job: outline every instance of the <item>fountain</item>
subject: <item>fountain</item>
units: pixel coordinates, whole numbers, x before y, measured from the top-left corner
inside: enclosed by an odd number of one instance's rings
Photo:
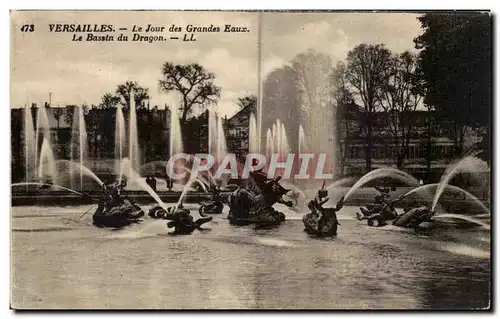
[[[266,135],[266,149],[265,147],[266,153],[266,158],[268,161],[271,157],[271,153],[272,155],[274,152],[274,139],[273,134],[271,129],[268,129]]]
[[[448,166],[441,178],[440,182],[432,203],[431,210],[434,210],[440,197],[446,186],[450,182],[453,177],[460,173],[467,172],[475,172],[477,168],[477,159],[474,157],[480,152],[476,152],[471,155],[468,155],[464,157],[456,163],[454,165]]]
[[[299,141],[298,148],[298,153],[301,154],[306,150],[306,139],[303,127],[301,124],[299,127],[299,132],[298,137]]]
[[[277,119],[276,122],[276,127],[275,144],[275,148],[277,153],[281,156],[282,144],[282,140],[281,136],[282,132],[282,128],[281,123],[279,119]]]
[[[38,180],[45,180],[46,177],[50,177],[52,182],[57,183],[57,171],[55,163],[55,159],[51,145],[50,140],[45,137],[43,140],[39,158],[40,159],[38,169]]]
[[[290,151],[287,135],[284,123],[282,123],[281,128],[281,134],[280,136],[282,140],[281,142],[281,146],[280,153],[284,155],[287,155]]]
[[[331,183],[331,184],[326,187],[327,190],[341,186],[343,184],[350,184],[356,179],[353,177],[347,177],[335,181]]]
[[[481,200],[480,200],[472,194],[465,190],[459,187],[452,185],[446,185],[446,187],[444,188],[450,189],[457,192],[462,193],[469,199],[471,200],[479,206],[484,211],[489,215],[490,212],[488,208],[483,204]],[[432,184],[423,185],[419,187],[415,188],[404,194],[404,197],[407,197],[414,193],[419,193],[423,191],[427,191],[431,188],[436,188],[436,189],[442,184],[436,183]],[[442,192],[443,193],[444,189]]]
[[[216,170],[219,164],[227,153],[227,145],[223,127],[222,118],[217,115],[214,111],[208,110],[209,117],[208,122],[209,129],[208,130],[208,154],[214,156],[215,164],[212,169]],[[210,176],[211,180],[213,180],[212,173],[209,171],[207,171]]]
[[[272,128],[271,126],[271,130],[273,141],[273,150],[277,150],[277,127],[276,123],[273,123]]]
[[[186,184],[172,212],[173,213],[174,213],[178,210],[179,206],[182,202],[183,203],[185,197],[191,188],[193,183],[199,183],[203,188],[205,192],[207,191],[203,184],[199,179],[194,177],[195,178],[190,178]]]
[[[170,115],[170,125],[169,148],[169,158],[177,154],[183,153],[184,149],[183,146],[183,142],[182,133],[177,109],[172,108]],[[185,167],[185,163],[178,160],[175,163],[173,168],[174,172],[178,173],[179,171],[183,171]]]
[[[265,167],[269,167],[269,159],[271,158],[271,154],[278,153],[278,161],[284,160],[290,151],[290,147],[288,141],[285,125],[278,119],[273,123],[272,128],[268,128],[266,135],[266,144],[265,149],[267,162]],[[252,139],[255,139],[254,143],[258,146],[258,134],[253,134],[254,137],[249,139],[251,144]],[[252,117],[249,122],[252,123]]]
[[[257,124],[255,116],[252,112],[249,121],[249,153],[253,153],[254,154],[258,152],[259,146],[259,138],[257,130]]]
[[[129,131],[129,154],[128,152],[130,163],[130,169],[136,172],[140,166],[140,160],[138,139],[137,122],[135,99],[133,90],[131,90],[130,95],[130,100]]]
[[[401,181],[413,186],[419,186],[419,181],[415,178],[409,174],[400,170],[393,168],[379,168],[381,169],[376,169],[366,174],[362,177],[349,189],[344,198],[346,200],[359,188],[365,184],[373,180],[380,178],[385,178],[390,177]]]
[[[223,120],[220,116],[217,119],[217,149],[216,156],[215,158],[217,163],[220,163],[221,160],[224,159],[227,154],[227,146],[225,134],[223,126]]]
[[[37,146],[35,142],[35,133],[33,123],[33,118],[31,110],[31,106],[27,105],[24,110],[24,121],[23,125],[24,129],[24,145],[25,167],[25,181],[29,181],[31,177],[35,175],[34,172],[36,165],[36,160]]]
[[[214,149],[217,142],[217,120],[215,112],[213,112],[210,108],[208,111],[208,152],[209,154],[213,154],[215,153]]]
[[[469,222],[480,226],[485,229],[489,231],[491,226],[487,224],[472,217],[460,214],[457,214],[445,213],[443,214],[437,214],[433,216],[434,219],[445,218],[454,218],[464,220]]]
[[[77,158],[80,165],[80,189],[83,190],[83,173],[84,161],[87,156],[88,151],[87,136],[86,126],[84,116],[84,111],[82,106],[78,106],[75,110],[73,117],[72,133],[71,148],[71,161],[75,161]],[[72,174],[73,170],[71,170],[71,182],[73,182]]]
[[[227,144],[223,124],[223,120],[221,117],[217,117],[217,136],[216,153],[214,157],[215,161],[214,169],[217,170],[225,158],[227,154]],[[230,176],[224,175],[220,176],[221,186],[226,186]]]
[[[170,137],[169,142],[170,146],[169,151],[169,156],[171,157],[176,154],[183,152],[183,144],[181,128],[178,113],[175,109],[172,109],[170,116]]]
[[[60,162],[69,166],[70,175],[72,175],[71,173],[75,171],[77,171],[81,174],[82,178],[85,176],[92,178],[95,181],[101,186],[105,183],[94,173],[91,170],[81,163],[69,161],[67,160],[62,159],[56,161],[56,167]]]
[[[401,227],[420,229],[425,229],[432,226],[434,220],[439,219],[453,218],[467,221],[489,230],[489,226],[480,220],[473,217],[461,214],[440,213],[436,212],[436,207],[439,199],[446,188],[465,194],[465,198],[471,200],[481,208],[486,214],[481,215],[488,216],[489,210],[478,198],[461,188],[448,184],[454,176],[461,172],[475,172],[477,167],[478,160],[472,155],[467,155],[455,164],[448,167],[442,177],[440,183],[424,185],[415,188],[409,191],[394,201],[387,203],[391,207],[401,200],[415,193],[419,194],[426,190],[429,194],[429,198],[424,198],[430,201],[431,193],[429,189],[435,187],[436,191],[432,201],[432,205],[430,209],[424,205],[407,210],[404,214],[395,217],[393,225]],[[345,200],[357,189],[366,183],[380,177],[391,177],[405,182],[410,184],[418,185],[418,181],[411,176],[399,170],[388,168],[383,168],[372,171],[365,175],[349,190],[345,196]],[[358,215],[358,220],[368,219],[368,225],[373,226],[373,220],[378,220],[377,225],[385,225],[388,218],[386,213],[383,218],[382,213],[374,213],[367,210]]]
[[[38,108],[37,115],[36,125],[35,142],[35,162],[38,166],[40,162],[41,150],[38,153],[38,149],[40,149],[41,145],[40,141],[48,140],[50,148],[50,142],[51,138],[50,133],[50,127],[48,117],[46,111],[46,107],[42,106]],[[52,150],[49,151],[52,153]]]
[[[33,182],[22,182],[20,183],[15,183],[11,184],[11,187],[22,186],[27,186],[31,185],[38,186],[45,186],[53,188],[57,188],[68,191],[75,194],[80,195],[85,195],[82,193],[77,191],[63,186],[50,184],[45,183]]]
[[[116,165],[115,170],[119,173],[118,178],[119,182],[121,182],[123,174],[123,170],[121,165],[124,157],[125,135],[125,121],[122,108],[120,104],[116,109],[115,132],[115,161]]]
[[[135,170],[131,167],[131,163],[128,158],[124,158],[121,164],[124,169],[124,173],[129,180],[139,186],[143,190],[147,192],[160,206],[162,208],[166,210],[167,208],[166,204],[162,201],[158,195]]]

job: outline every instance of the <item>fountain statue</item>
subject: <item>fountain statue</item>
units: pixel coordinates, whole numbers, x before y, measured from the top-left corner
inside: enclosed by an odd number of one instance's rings
[[[199,209],[200,214],[221,214],[223,209],[223,204],[221,196],[221,190],[219,185],[211,185],[210,191],[212,195],[212,199],[209,201],[205,202],[201,202],[200,205],[201,205]]]
[[[385,216],[389,219],[391,219],[390,216],[396,216],[396,212],[394,207],[395,201],[394,203],[390,201],[390,196],[389,194],[391,190],[386,183],[386,185],[379,186],[381,185],[375,185],[374,187],[379,193],[375,196],[373,204],[367,204],[366,207],[360,207],[360,212],[356,212],[358,220],[368,219],[370,227],[374,220],[372,217],[376,214],[381,214]],[[389,205],[387,204],[392,203]]]
[[[178,205],[169,207],[166,209],[161,208],[163,207],[157,206],[151,208],[148,214],[151,218],[170,220],[167,224],[167,228],[174,228],[173,234],[178,235],[182,235],[191,234],[195,229],[202,230],[201,226],[206,223],[210,222],[214,218],[211,216],[206,216],[200,209],[200,214],[201,218],[195,220],[188,209],[184,208],[183,204],[181,203]]]
[[[433,227],[432,218],[435,214],[435,211],[430,210],[427,206],[420,206],[410,209],[406,209],[404,214],[397,216],[393,222],[394,227],[395,226],[407,228],[412,228],[416,230],[428,229]]]
[[[178,202],[173,206],[167,207],[159,202],[160,206],[154,206],[149,210],[148,215],[154,219],[162,219],[171,220],[167,224],[168,228],[174,228],[173,234],[191,234],[195,229],[200,229],[203,224],[210,222],[214,218],[205,214],[201,207],[199,211],[201,218],[194,220],[189,209],[184,208],[183,203],[185,197],[190,189],[192,184],[197,183],[203,184],[196,176],[192,175],[191,176],[179,198]]]
[[[228,216],[230,223],[234,225],[244,225],[255,224],[265,226],[277,225],[285,220],[285,215],[271,207],[276,203],[281,203],[290,207],[294,203],[291,201],[285,201],[282,196],[286,194],[290,191],[279,184],[280,177],[271,180],[267,180],[262,176],[260,172],[256,171],[251,173],[251,177],[256,183],[255,187],[248,189],[240,187],[230,194],[228,200],[230,210]]]
[[[358,220],[367,220],[369,226],[386,226],[392,219],[392,225],[407,228],[412,228],[416,230],[435,228],[437,219],[451,218],[465,221],[464,225],[474,225],[489,229],[488,225],[473,217],[460,214],[438,213],[438,202],[445,189],[449,189],[460,192],[465,195],[465,199],[477,204],[481,208],[481,212],[485,212],[489,216],[489,211],[481,201],[467,191],[456,186],[448,185],[454,176],[462,172],[474,172],[481,163],[474,157],[478,153],[470,155],[466,155],[455,164],[448,167],[441,178],[440,183],[436,184],[421,185],[407,192],[394,200],[389,200],[389,187],[375,187],[379,192],[375,199],[375,203],[360,208],[360,212],[356,212]],[[346,198],[363,184],[371,180],[385,176],[391,177],[417,185],[416,180],[402,172],[394,169],[385,168],[373,171],[362,177],[347,193]],[[393,206],[414,193],[427,192],[431,187],[435,187],[436,189],[430,205],[417,204],[412,207],[407,205],[404,209],[404,213],[399,216]]]
[[[339,223],[336,214],[343,206],[344,197],[337,202],[336,208],[330,207],[326,208],[322,206],[329,200],[328,195],[328,191],[325,187],[325,182],[322,187],[317,193],[316,197],[308,203],[308,207],[311,211],[305,215],[302,220],[304,224],[306,233],[322,237],[325,236],[336,236]]]
[[[371,209],[362,209],[361,212],[357,212],[357,216],[358,220],[367,220],[368,226],[374,226],[378,227],[387,225],[388,221],[396,219],[398,215],[395,209],[395,205],[399,202],[404,199],[404,195],[390,201],[383,201],[372,206]]]
[[[122,192],[127,185],[126,179],[122,179],[121,181],[114,184],[103,184],[102,189],[106,196],[102,198],[99,201],[97,210],[93,213],[93,225],[100,227],[108,227],[119,228],[140,222],[140,218],[144,216],[144,211]]]

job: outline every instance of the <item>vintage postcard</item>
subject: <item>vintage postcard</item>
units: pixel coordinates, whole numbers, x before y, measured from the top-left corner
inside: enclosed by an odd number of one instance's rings
[[[214,11],[19,11],[10,12],[11,28],[11,186],[10,234],[11,242],[11,308],[18,310],[41,309],[310,309],[491,310],[491,206],[492,20],[490,12]]]

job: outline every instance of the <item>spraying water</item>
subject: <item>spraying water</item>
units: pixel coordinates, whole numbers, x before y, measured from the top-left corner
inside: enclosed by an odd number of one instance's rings
[[[211,172],[208,170],[206,171],[202,171],[205,173],[206,172],[210,180],[208,180],[202,175],[197,176],[193,176],[193,177],[197,177],[199,181],[206,185],[210,185],[211,183],[214,185],[218,184],[217,183]],[[186,167],[181,168],[190,175],[190,178],[192,178],[192,171],[188,168]],[[205,187],[202,188],[206,189]]]
[[[170,115],[170,125],[169,148],[169,156],[171,157],[176,154],[183,153],[183,144],[182,133],[178,113],[176,109],[172,107]],[[184,167],[184,163],[181,161],[175,161],[173,170],[178,173],[178,170],[182,170]]]
[[[281,123],[279,119],[277,119],[276,122],[276,127],[275,144],[275,148],[280,155],[281,155],[282,146],[282,142],[281,133],[282,135]]]
[[[465,194],[466,197],[471,200],[484,210],[489,215],[490,212],[488,208],[483,204],[481,200],[480,200],[472,194],[465,190],[456,186],[452,185],[446,185],[446,188],[458,192]],[[406,197],[414,193],[419,193],[427,190],[427,191],[431,188],[438,187],[442,184],[436,183],[432,184],[429,184],[421,186],[411,190],[404,195]]]
[[[170,157],[174,155],[174,154],[183,153],[183,149],[182,134],[179,119],[178,112],[174,109],[171,110],[170,123],[170,147],[169,151],[170,151],[169,155]]]
[[[267,132],[266,133],[266,158],[269,160],[272,153],[274,153],[274,138],[271,129],[268,128]]]
[[[121,105],[116,108],[115,134],[115,155],[116,171],[119,173],[118,178],[119,182],[121,182],[123,174],[122,161],[124,157],[125,135],[125,121],[123,113],[122,106]]]
[[[446,187],[453,177],[460,173],[467,172],[475,172],[477,168],[477,160],[475,157],[479,152],[479,151],[467,156],[466,156],[459,161],[454,165],[448,167],[441,178],[439,185],[433,200],[431,210],[434,210],[439,198]]]
[[[303,127],[301,124],[299,127],[299,134],[298,138],[299,138],[298,150],[299,154],[301,154],[305,151],[307,146],[306,145],[306,139]]]
[[[193,183],[200,183],[200,181],[196,178],[192,178],[190,179],[189,179],[184,188],[174,208],[173,212],[174,214],[177,210],[179,206],[184,200],[185,197],[191,188]]]
[[[249,152],[252,153],[257,153],[258,151],[259,142],[259,138],[257,130],[257,124],[255,114],[251,113],[249,121]]]
[[[325,188],[328,190],[338,187],[344,184],[348,184],[352,183],[355,179],[354,177],[348,177],[344,178],[337,180],[333,182]]]
[[[24,145],[25,167],[25,181],[29,180],[30,176],[32,176],[36,166],[36,157],[37,147],[35,143],[35,134],[33,122],[33,118],[30,106],[28,104],[24,110]]]
[[[277,128],[276,123],[273,123],[271,133],[272,131],[273,144],[274,142],[273,146],[273,150],[277,150]]]
[[[73,193],[84,196],[84,194],[75,190],[65,187],[59,185],[43,183],[33,182],[20,182],[22,183],[17,183],[11,184],[11,187],[22,186],[36,185],[37,186],[48,186],[61,189],[66,190]]]
[[[70,168],[70,172],[78,170],[81,174],[87,176],[91,178],[95,181],[101,186],[105,183],[104,182],[88,168],[82,164],[80,163],[71,162],[67,160],[57,160],[56,163],[62,163],[67,164]]]
[[[209,125],[208,134],[208,153],[210,154],[214,154],[215,152],[215,148],[217,141],[217,123],[216,114],[210,109],[208,109],[208,127]]]
[[[366,174],[361,178],[351,187],[345,196],[345,200],[351,196],[356,190],[365,184],[373,180],[384,177],[390,177],[404,182],[409,185],[414,186],[419,186],[419,181],[412,176],[407,173],[397,169],[393,168],[381,168],[372,171]]]
[[[87,138],[87,134],[85,121],[83,107],[79,106],[75,111],[73,117],[72,133],[71,148],[71,161],[78,159],[81,168],[85,166],[83,164],[88,152]],[[80,168],[80,189],[83,189],[83,172]],[[73,172],[71,171],[71,177]]]
[[[487,224],[472,217],[464,215],[458,214],[451,214],[448,213],[444,214],[438,214],[432,217],[435,219],[438,218],[455,218],[467,221],[478,225],[487,230],[490,230],[490,225]]]
[[[55,163],[55,159],[51,145],[50,141],[46,138],[44,138],[41,149],[40,154],[40,160],[38,170],[38,177],[41,181],[46,177],[50,177],[54,183],[57,179],[57,171]]]
[[[136,108],[135,101],[134,92],[135,91],[131,90],[130,95],[130,104],[129,127],[129,151],[130,169],[136,172],[140,166],[139,159],[140,158],[139,153],[138,135],[137,128]]]
[[[144,179],[142,179],[140,175],[131,168],[130,161],[128,158],[124,158],[123,161],[122,166],[124,167],[124,171],[128,179],[133,182],[140,187],[140,188],[148,193],[159,205],[161,207],[166,210],[167,208],[166,204],[162,201],[156,192],[148,185]]]
[[[41,140],[48,139],[46,140],[50,141],[50,133],[48,117],[46,112],[46,108],[43,106],[38,108],[37,115],[36,125],[35,142],[35,162],[37,166],[40,160],[39,157],[38,148],[40,147],[40,138],[42,138]]]
[[[287,135],[284,123],[282,123],[281,128],[281,134],[280,136],[282,140],[281,141],[281,146],[280,153],[284,155],[285,156],[289,153],[290,149],[287,137]]]
[[[227,144],[222,121],[223,121],[221,117],[218,117],[217,124],[217,154],[216,158],[217,162],[219,162],[226,156],[227,152]]]

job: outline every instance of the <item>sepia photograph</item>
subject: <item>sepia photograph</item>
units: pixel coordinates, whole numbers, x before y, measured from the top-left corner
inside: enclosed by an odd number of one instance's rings
[[[491,221],[493,98],[492,13],[488,11],[308,11],[22,10],[10,10],[10,308],[14,310],[456,310],[492,311],[492,238]]]

